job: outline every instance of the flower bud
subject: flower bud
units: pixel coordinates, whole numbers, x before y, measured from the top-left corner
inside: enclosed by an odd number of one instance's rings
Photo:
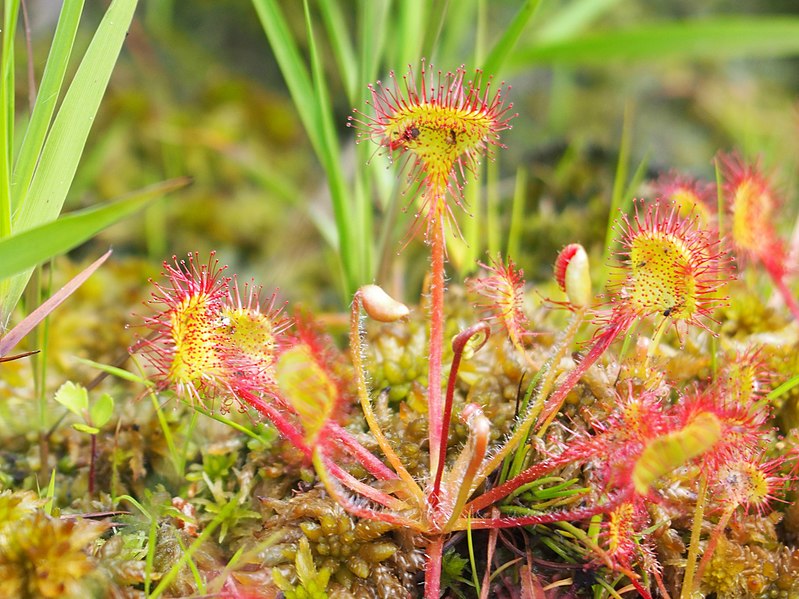
[[[567,295],[569,302],[576,308],[583,308],[591,302],[592,294],[589,264],[587,255],[583,247],[579,244],[569,244],[559,254],[555,263],[555,276],[559,286]]]
[[[405,305],[393,299],[380,287],[376,285],[370,284],[361,287],[358,292],[361,302],[362,307],[369,317],[380,322],[393,322],[409,315],[409,308]]]

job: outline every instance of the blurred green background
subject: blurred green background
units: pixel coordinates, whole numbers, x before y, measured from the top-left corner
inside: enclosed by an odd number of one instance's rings
[[[310,78],[314,50],[319,58],[338,147],[335,166],[353,197],[367,198],[368,212],[349,233],[364,262],[348,280],[377,280],[408,301],[416,301],[426,263],[424,245],[417,239],[401,250],[412,216],[403,213],[405,180],[376,157],[368,170],[364,166],[376,147],[358,147],[345,121],[354,107],[364,110],[365,82],[384,78],[391,67],[401,74],[423,55],[444,71],[463,65],[469,70],[484,63],[503,40],[508,43],[494,75],[512,85],[510,98],[518,115],[486,177],[489,192],[468,189],[472,217],[459,213],[468,243],[452,242],[451,267],[464,275],[487,251],[507,251],[508,233],[513,225],[512,256],[532,280],[548,276],[558,248],[577,240],[601,255],[614,185],[627,194],[644,193],[638,185],[628,186],[637,168],[645,179],[672,168],[712,179],[715,152],[737,148],[748,156],[760,155],[776,176],[786,200],[784,232],[789,233],[795,216],[799,72],[799,5],[791,0],[759,1],[654,2],[609,0],[521,1],[309,0],[306,11],[314,31],[312,48],[302,0],[141,0],[65,208],[88,206],[163,179],[189,174],[194,184],[103,233],[90,247],[115,246],[117,256],[146,255],[156,264],[174,254],[215,249],[231,269],[315,307],[339,309],[346,304],[348,282],[336,251],[337,235],[326,171],[301,119],[309,112],[287,91],[285,66],[275,59],[275,41],[264,34],[270,11],[278,12]],[[43,64],[58,14],[58,2],[28,1],[34,65]],[[87,41],[106,5],[89,2],[81,29]],[[21,44],[18,50],[19,83],[28,60]],[[28,102],[28,88],[18,88],[18,106]],[[352,54],[350,66],[339,54],[348,46]],[[629,155],[618,155],[627,134]],[[515,188],[518,216],[511,216]]]

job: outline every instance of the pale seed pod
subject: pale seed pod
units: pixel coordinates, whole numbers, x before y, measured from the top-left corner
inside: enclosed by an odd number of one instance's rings
[[[409,308],[404,304],[393,299],[379,286],[372,284],[368,284],[360,288],[358,292],[363,309],[369,317],[380,322],[393,322],[409,315]]]

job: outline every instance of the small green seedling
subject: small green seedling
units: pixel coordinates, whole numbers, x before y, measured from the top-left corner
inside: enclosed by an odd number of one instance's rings
[[[89,405],[88,392],[86,388],[81,385],[68,381],[59,388],[54,396],[56,401],[81,418],[85,422],[72,424],[75,430],[93,435],[98,434],[100,430],[111,418],[114,407],[114,400],[109,394],[105,393],[101,395],[99,399]]]
[[[95,479],[95,465],[97,457],[97,435],[102,427],[107,424],[113,414],[114,400],[109,394],[105,393],[97,400],[90,405],[87,388],[67,380],[56,392],[55,400],[84,421],[72,425],[75,430],[91,435],[91,447],[90,464],[88,478],[88,489],[89,495],[94,495]]]

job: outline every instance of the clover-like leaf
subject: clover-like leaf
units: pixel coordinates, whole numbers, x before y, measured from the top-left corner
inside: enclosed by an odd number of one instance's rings
[[[107,423],[113,414],[114,404],[113,398],[105,392],[99,399],[92,404],[89,412],[92,424],[97,427],[102,427]]]
[[[88,393],[85,387],[67,380],[56,392],[55,400],[72,412],[84,419],[88,407]]]

